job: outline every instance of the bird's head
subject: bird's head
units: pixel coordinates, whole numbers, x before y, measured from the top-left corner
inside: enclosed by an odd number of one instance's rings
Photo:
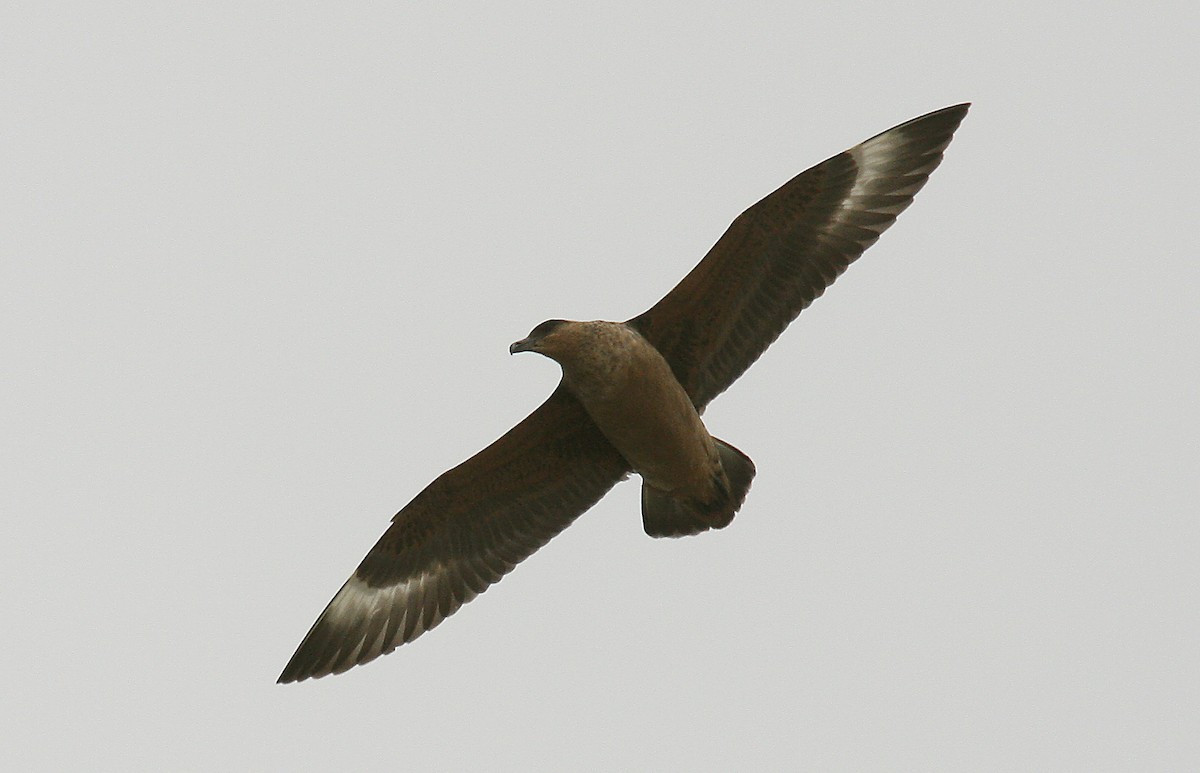
[[[556,360],[556,354],[569,344],[564,328],[569,328],[570,324],[567,320],[552,319],[541,323],[534,328],[527,337],[510,345],[510,354],[529,351],[539,353]]]

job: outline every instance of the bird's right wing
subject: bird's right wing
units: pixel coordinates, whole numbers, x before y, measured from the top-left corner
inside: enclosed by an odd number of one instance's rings
[[[429,630],[503,576],[588,509],[629,472],[628,464],[603,436],[576,399],[561,386],[529,416],[483,451],[437,478],[394,517],[394,521],[317,620],[278,679],[289,682],[341,672],[385,654]]]
[[[740,376],[803,310],[888,228],[909,204],[936,167],[969,106],[964,104],[945,108],[901,124],[803,172],[740,215],[697,266],[653,308],[628,322],[662,353],[699,410]]]

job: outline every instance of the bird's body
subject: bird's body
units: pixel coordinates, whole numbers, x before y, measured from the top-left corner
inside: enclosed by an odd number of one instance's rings
[[[563,370],[563,386],[578,400],[602,434],[643,479],[643,516],[647,531],[654,536],[680,536],[727,525],[744,498],[754,472],[753,463],[736,451],[745,462],[722,461],[721,447],[732,448],[710,436],[696,408],[659,351],[631,326],[621,322],[552,320],[538,326],[529,337],[513,344],[509,351],[534,351],[558,361]],[[735,463],[740,469],[725,470]]]
[[[739,216],[699,264],[650,310],[626,322],[544,322],[509,351],[536,351],[557,360],[563,367],[563,382],[541,406],[494,443],[433,481],[393,518],[393,522],[311,628],[278,681],[289,682],[341,672],[386,653],[428,631],[495,582],[576,519],[630,472],[641,474],[643,526],[650,536],[681,536],[727,525],[742,503],[756,470],[746,455],[708,433],[700,416],[709,402],[736,380],[803,309],[894,222],[931,175],[968,108],[964,103],[903,123],[803,172]]]
[[[569,344],[547,354],[562,365],[564,386],[577,398],[600,430],[644,481],[663,491],[677,495],[704,498],[711,488],[712,468],[720,466],[716,448],[692,402],[659,352],[635,331],[622,322],[565,322],[552,335],[571,339]]]

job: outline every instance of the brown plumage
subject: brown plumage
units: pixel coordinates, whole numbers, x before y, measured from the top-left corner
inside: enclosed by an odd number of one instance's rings
[[[927,180],[968,109],[966,104],[943,109],[897,126],[802,173],[740,215],[702,261],[653,308],[626,323],[548,321],[511,346],[511,351],[535,351],[559,361],[565,377],[542,406],[490,446],[437,478],[396,515],[390,527],[316,621],[278,680],[284,683],[341,672],[386,653],[430,629],[495,582],[583,513],[632,471],[643,478],[643,528],[653,536],[676,536],[726,526],[743,502],[755,466],[743,453],[709,435],[700,418],[705,406],[732,383],[818,295],[890,225]]]
[[[561,363],[564,385],[632,470],[643,478],[642,510],[645,530],[652,536],[683,536],[727,525],[743,501],[755,471],[753,463],[739,451],[709,435],[694,404],[659,351],[629,324],[600,321],[582,322],[551,320],[538,326],[528,337],[511,345],[510,352],[536,351]]]

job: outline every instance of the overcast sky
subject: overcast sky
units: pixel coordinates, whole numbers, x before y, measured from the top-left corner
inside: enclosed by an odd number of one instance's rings
[[[1200,768],[1200,522],[1198,508],[1200,333],[1197,209],[1200,31],[1194,3],[999,4],[629,3],[128,3],[7,4],[0,14],[0,577],[5,624],[0,758],[10,770],[1180,770]],[[508,355],[507,345],[546,317],[625,319],[649,307],[699,260],[736,214],[803,169],[908,118],[964,100],[975,103],[938,171],[901,219],[705,415],[711,429],[755,458],[759,477],[731,527],[688,540],[650,540],[641,530],[636,482],[625,483],[502,582],[417,643],[341,676],[281,687],[274,680],[317,615],[400,508],[438,474],[476,452],[540,403],[559,379],[552,361]]]

